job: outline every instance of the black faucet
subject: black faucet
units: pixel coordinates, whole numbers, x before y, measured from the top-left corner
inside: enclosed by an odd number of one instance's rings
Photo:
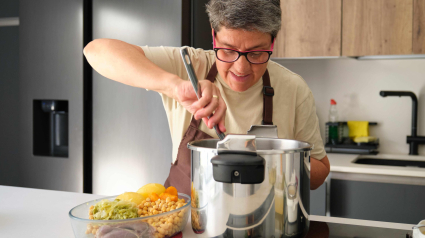
[[[383,97],[390,96],[410,96],[412,99],[412,121],[411,132],[411,136],[407,136],[407,143],[411,145],[410,146],[409,155],[418,155],[418,145],[421,144],[425,144],[425,137],[423,136],[417,136],[417,121],[418,101],[416,96],[413,92],[409,91],[380,91],[380,95]]]

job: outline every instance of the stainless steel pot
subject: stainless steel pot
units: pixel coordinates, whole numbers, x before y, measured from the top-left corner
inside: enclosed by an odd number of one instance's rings
[[[191,219],[193,231],[201,237],[304,237],[308,230],[309,224],[310,166],[310,151],[313,147],[305,142],[277,138],[277,130],[275,126],[253,126],[247,135],[227,135],[224,140],[210,139],[190,142],[187,147],[191,149],[192,165],[191,179],[192,183],[191,195],[192,199],[192,208]]]

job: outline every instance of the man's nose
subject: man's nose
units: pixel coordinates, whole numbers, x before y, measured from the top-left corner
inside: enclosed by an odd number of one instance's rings
[[[249,61],[247,60],[246,55],[241,55],[239,59],[238,60],[234,62],[234,68],[240,73],[244,73],[250,70],[251,65]]]

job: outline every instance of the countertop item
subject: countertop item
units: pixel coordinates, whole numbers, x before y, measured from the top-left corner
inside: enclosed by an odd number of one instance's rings
[[[0,231],[1,237],[61,238],[74,238],[68,215],[69,210],[78,204],[106,196],[67,192],[46,190],[4,186],[0,186]],[[318,227],[317,230],[311,230],[308,237],[312,238],[324,238],[318,235],[322,229],[329,229],[329,237],[343,237],[386,238],[398,237],[405,238],[407,233],[411,235],[414,224],[403,224],[360,220],[317,216],[310,216],[312,228]],[[183,232],[183,238],[196,238],[197,236],[193,233],[190,222],[188,222]]]
[[[135,232],[136,232],[139,238],[161,235],[161,233],[168,236],[171,236],[181,232],[185,228],[190,212],[190,196],[182,193],[178,194],[179,199],[185,199],[186,205],[169,212],[149,216],[123,220],[115,219],[117,220],[90,220],[88,211],[90,207],[95,205],[102,200],[114,201],[117,196],[112,196],[100,199],[96,199],[91,201],[85,202],[73,208],[69,213],[71,225],[72,224],[75,236],[79,238],[86,238],[88,233],[92,233],[96,234],[101,233],[105,235],[113,233],[120,233],[120,236],[125,236]],[[172,221],[171,226],[157,223],[153,224],[152,220],[159,219],[170,219],[171,217]]]
[[[340,121],[338,122],[328,122],[325,124],[326,128],[325,129],[325,149],[327,153],[362,154],[378,154],[379,139],[375,137],[369,137],[368,134],[369,134],[368,130],[369,126],[377,125],[377,122],[357,121]],[[330,138],[332,133],[335,133],[335,128],[337,128],[338,138],[337,142],[331,140]],[[349,124],[351,127],[349,130]]]

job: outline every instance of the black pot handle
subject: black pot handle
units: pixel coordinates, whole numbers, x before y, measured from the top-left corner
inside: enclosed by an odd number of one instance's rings
[[[211,162],[213,166],[213,177],[216,182],[230,183],[253,184],[258,184],[264,182],[265,172],[265,159],[255,153],[251,152],[241,151],[227,151],[229,152],[222,153],[212,158]]]

